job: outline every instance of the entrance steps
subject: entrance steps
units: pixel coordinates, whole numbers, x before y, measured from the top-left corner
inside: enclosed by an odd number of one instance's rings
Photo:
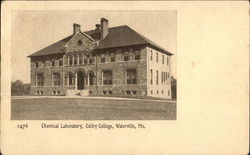
[[[67,90],[67,96],[89,96],[90,94],[89,95],[89,90]]]

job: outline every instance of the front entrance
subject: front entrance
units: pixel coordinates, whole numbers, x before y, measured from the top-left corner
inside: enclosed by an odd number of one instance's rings
[[[84,88],[84,77],[85,79],[84,74],[82,71],[78,71],[77,76],[77,89],[79,90],[83,90]]]

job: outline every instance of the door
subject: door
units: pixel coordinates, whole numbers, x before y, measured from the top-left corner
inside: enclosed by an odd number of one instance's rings
[[[84,77],[85,79],[84,74],[82,71],[79,71],[77,74],[77,89],[79,90],[83,90],[84,88]]]

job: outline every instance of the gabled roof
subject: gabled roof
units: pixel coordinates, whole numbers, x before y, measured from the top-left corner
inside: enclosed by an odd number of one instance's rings
[[[173,54],[169,52],[155,43],[150,40],[132,29],[126,25],[123,26],[113,27],[109,28],[109,32],[107,36],[102,40],[100,40],[99,44],[99,46],[95,49],[102,49],[120,47],[130,46],[137,45],[148,45],[169,55]],[[28,57],[31,57],[40,56],[56,54],[64,54],[65,52],[65,46],[67,43],[74,35],[71,35],[67,37],[33,54]],[[100,30],[93,30],[89,31],[83,32],[88,35],[92,38],[99,41],[100,37]]]

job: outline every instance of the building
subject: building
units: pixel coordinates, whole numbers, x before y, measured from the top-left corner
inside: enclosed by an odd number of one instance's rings
[[[79,24],[73,24],[73,34],[45,48],[40,50],[29,56],[31,64],[31,95],[108,95],[121,96],[128,95],[149,96],[165,98],[171,98],[171,53],[156,44],[127,26],[109,27],[108,19],[102,18],[100,24],[96,24],[96,28],[94,30],[82,32]]]

